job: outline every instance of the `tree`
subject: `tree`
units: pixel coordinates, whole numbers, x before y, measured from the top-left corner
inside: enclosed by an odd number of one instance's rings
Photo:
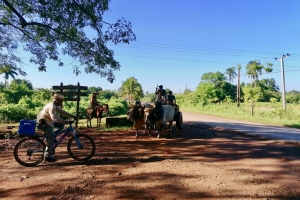
[[[231,67],[231,68],[226,69],[225,74],[229,75],[228,76],[228,79],[230,83],[234,81],[233,80],[237,74],[236,75],[235,67]]]
[[[116,97],[117,98],[118,96],[116,92],[114,91],[108,90],[104,90],[100,92],[99,91],[98,98],[101,99],[108,99],[108,100],[112,98],[112,97]]]
[[[224,74],[218,71],[216,72],[211,72],[203,74],[201,78],[202,81],[197,88],[198,91],[201,88],[200,90],[206,91],[209,95],[204,95],[205,96],[208,97],[205,99],[209,99],[210,100],[206,102],[218,102],[222,101],[228,96],[232,97],[232,96],[236,95],[236,86],[234,86],[230,83],[226,81],[226,78]],[[210,83],[214,88],[214,90],[211,90],[211,86],[207,87]],[[202,93],[201,96],[203,96],[203,95]],[[207,83],[205,84],[202,83]]]
[[[32,99],[35,99],[41,101],[49,102],[52,98],[53,91],[49,90],[51,89],[38,88],[36,89],[35,89],[33,94]]]
[[[5,87],[6,86],[2,83],[4,82],[0,82],[0,91],[4,89]]]
[[[276,85],[276,82],[274,78],[269,78],[271,79],[264,79],[256,81],[256,84],[266,90],[275,91],[275,92],[279,92],[279,87],[280,86]]]
[[[29,96],[30,97],[34,93],[32,89],[32,85],[29,81],[18,79],[16,80],[18,81],[12,81],[8,88],[7,86],[6,93],[7,101],[10,103],[18,103],[21,98],[25,96]]]
[[[280,99],[279,92],[279,86],[276,85],[276,82],[274,78],[270,78],[272,79],[264,79],[255,81],[255,85],[258,87],[260,87],[263,94],[261,98],[261,99],[258,100],[261,102],[269,102],[271,99],[272,98]]]
[[[13,81],[12,79],[10,86],[15,85],[15,84],[18,85],[24,85],[27,89],[32,90],[33,90],[33,86],[31,82],[29,80],[21,79],[14,79]]]
[[[263,69],[266,73],[269,73],[273,71],[273,67],[272,69],[273,64],[271,63],[266,63],[267,66],[264,65],[260,62],[256,60],[252,61],[250,61],[246,66],[246,73],[251,79],[251,83],[253,86],[253,82],[257,80],[258,80],[259,76],[263,74],[262,73]]]
[[[47,71],[46,60],[50,60],[57,61],[59,66],[63,66],[63,62],[59,57],[60,53],[67,55],[78,62],[72,62],[73,71],[77,76],[80,72],[80,66],[85,66],[84,71],[87,73],[95,73],[105,78],[112,83],[115,79],[113,71],[120,69],[120,64],[114,58],[114,52],[106,47],[108,41],[114,44],[123,43],[128,43],[136,39],[136,37],[132,30],[131,23],[122,18],[115,23],[109,23],[103,20],[104,13],[109,10],[109,6],[110,0],[93,0],[85,1],[63,0],[53,0],[49,1],[43,0],[16,0],[14,1],[4,0],[0,2],[1,19],[0,20],[0,48],[5,50],[0,52],[0,61],[11,65],[22,64],[23,62],[16,52],[21,43],[23,46],[23,50],[30,52],[32,56],[29,61],[37,65],[39,71]],[[84,32],[88,30],[88,35]]]
[[[216,72],[212,72],[206,73],[201,76],[201,80],[205,82],[209,82],[215,84],[213,85],[218,86],[220,82],[222,82],[226,80],[226,78],[224,74],[218,71]]]
[[[242,87],[242,90],[244,94],[244,98],[243,96],[245,102],[249,103],[251,112],[251,116],[255,115],[254,114],[254,107],[256,103],[262,96],[262,92],[260,87],[256,87],[244,86],[246,87]]]
[[[16,78],[14,77],[18,75],[18,71],[21,75],[26,76],[24,75],[28,75],[24,72],[20,71],[20,69],[13,66],[6,64],[4,64],[0,66],[0,74],[4,74],[4,80],[5,78],[4,86],[6,89],[8,82],[7,84],[9,77],[10,77],[14,79]]]
[[[98,87],[92,86],[88,88],[87,93],[89,95],[93,93],[101,93],[99,92],[103,91],[102,87]]]
[[[196,89],[195,94],[196,92],[197,97],[197,101],[195,101],[195,104],[200,103],[201,103],[203,107],[205,105],[208,103],[214,103],[218,101],[220,101],[219,100],[216,88],[214,84],[210,82],[200,82]]]
[[[131,77],[126,80],[127,81],[122,82],[122,86],[121,87],[118,91],[120,96],[129,99],[130,101],[134,100],[137,100],[143,97],[143,91],[140,83],[138,83],[137,79],[133,78],[135,77]]]
[[[184,94],[188,94],[192,92],[190,89],[186,88],[183,93]]]
[[[299,104],[300,102],[300,92],[296,90],[292,90],[286,93],[286,99],[287,103],[295,103]]]

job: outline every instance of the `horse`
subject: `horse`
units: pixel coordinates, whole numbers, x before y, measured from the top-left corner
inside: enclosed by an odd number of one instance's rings
[[[87,127],[92,127],[91,123],[92,119],[92,118],[96,118],[97,120],[97,126],[99,129],[101,122],[101,118],[103,118],[102,114],[103,114],[104,111],[107,114],[109,114],[109,109],[108,104],[104,104],[102,105],[97,105],[93,108],[89,107],[89,109],[88,107],[86,111],[87,119]]]

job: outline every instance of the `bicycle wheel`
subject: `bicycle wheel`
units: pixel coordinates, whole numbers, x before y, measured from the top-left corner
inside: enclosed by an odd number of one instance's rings
[[[43,155],[46,146],[44,142],[40,139],[36,137],[26,137],[17,142],[17,143],[14,149],[14,157],[17,162],[22,165],[28,167],[35,166],[43,161],[44,157]]]
[[[86,161],[88,160],[94,155],[95,151],[95,145],[94,141],[90,136],[83,134],[78,134],[76,138],[74,136],[71,138],[70,139],[67,146],[69,155],[75,160],[80,161]]]

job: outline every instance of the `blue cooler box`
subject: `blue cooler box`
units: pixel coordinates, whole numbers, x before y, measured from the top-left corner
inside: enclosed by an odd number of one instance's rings
[[[18,134],[29,135],[34,135],[36,127],[36,121],[32,120],[22,119],[21,121],[20,119],[20,124],[18,132]]]

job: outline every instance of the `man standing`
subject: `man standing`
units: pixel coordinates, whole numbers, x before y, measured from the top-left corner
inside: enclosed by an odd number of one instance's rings
[[[54,158],[52,156],[52,149],[54,141],[54,136],[53,127],[58,128],[57,133],[61,131],[66,123],[66,121],[65,121],[58,116],[57,113],[68,117],[72,117],[77,120],[77,117],[61,109],[61,106],[64,99],[64,96],[61,94],[55,93],[52,98],[53,98],[53,101],[47,104],[42,110],[42,111],[37,114],[37,119],[38,123],[44,123],[44,126],[43,131],[44,131],[47,138],[47,142],[46,147],[44,154],[45,161],[52,162],[54,162],[58,160]]]

